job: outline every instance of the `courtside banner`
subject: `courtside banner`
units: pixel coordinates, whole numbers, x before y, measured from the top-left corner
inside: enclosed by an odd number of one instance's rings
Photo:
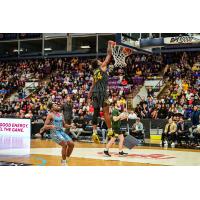
[[[5,155],[9,154],[10,155],[25,155],[30,154],[30,148],[31,128],[31,123],[30,119],[14,119],[4,118],[0,118],[0,155],[4,154]]]
[[[164,38],[164,44],[183,44],[196,43],[200,43],[200,36],[181,36],[177,37],[168,37]]]

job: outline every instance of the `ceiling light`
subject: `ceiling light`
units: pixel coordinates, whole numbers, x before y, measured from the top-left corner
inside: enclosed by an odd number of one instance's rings
[[[86,49],[91,48],[88,44],[87,46],[81,46],[82,49]]]

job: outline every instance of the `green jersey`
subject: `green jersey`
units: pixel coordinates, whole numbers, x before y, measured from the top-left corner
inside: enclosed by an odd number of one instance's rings
[[[114,108],[112,112],[112,129],[114,130],[118,130],[119,132],[121,124],[121,120],[115,121],[113,119],[114,116],[118,117],[120,114],[119,110],[115,108]]]

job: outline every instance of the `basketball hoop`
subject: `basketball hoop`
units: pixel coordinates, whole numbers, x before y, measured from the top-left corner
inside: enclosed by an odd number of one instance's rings
[[[125,67],[127,65],[125,61],[126,61],[126,57],[130,55],[131,53],[132,55],[132,49],[128,48],[129,47],[124,47],[121,45],[113,45],[111,46],[112,52],[113,57],[115,61],[115,62],[114,66],[117,67]]]

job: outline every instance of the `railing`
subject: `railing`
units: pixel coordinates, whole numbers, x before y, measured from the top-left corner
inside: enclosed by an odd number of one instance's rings
[[[145,134],[145,138],[150,138],[150,133],[152,129],[160,129],[162,131],[164,130],[165,126],[168,122],[168,120],[166,119],[141,119],[141,123],[143,124]],[[127,120],[129,121],[123,121],[123,122],[122,126],[129,127],[129,129],[131,129],[136,120],[132,119]],[[34,126],[34,130],[32,130],[32,133],[33,135],[39,131],[39,129],[44,125],[40,123],[35,123]],[[187,120],[189,121],[185,121],[188,125],[190,128],[192,125],[191,121]]]
[[[23,98],[27,98],[29,96],[36,90],[37,86],[34,85],[39,82],[33,82],[33,83],[23,89],[24,93],[25,93],[25,97]]]

